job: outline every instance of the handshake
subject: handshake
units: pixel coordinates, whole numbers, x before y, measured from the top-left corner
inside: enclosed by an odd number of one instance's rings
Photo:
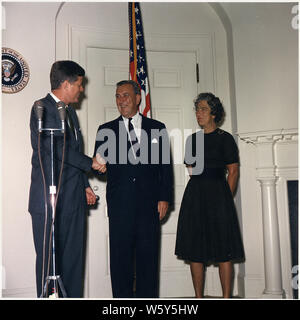
[[[101,155],[97,153],[95,158],[94,156],[93,158],[92,169],[93,169],[99,172],[104,173],[106,172],[106,161],[100,156]]]

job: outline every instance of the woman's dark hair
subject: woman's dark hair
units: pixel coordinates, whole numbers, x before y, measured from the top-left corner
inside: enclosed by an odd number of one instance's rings
[[[222,104],[219,98],[214,95],[215,94],[209,93],[200,93],[194,101],[194,105],[196,110],[199,102],[205,100],[203,101],[207,101],[207,103],[211,109],[211,114],[215,116],[214,120],[216,124],[220,124],[222,121],[225,115],[225,112]]]
[[[62,83],[66,80],[72,83],[76,81],[77,81],[78,76],[80,76],[84,77],[85,75],[85,71],[80,65],[73,61],[68,60],[64,60],[62,61],[58,61],[53,64],[50,73],[50,78],[51,90],[54,90],[59,88]]]

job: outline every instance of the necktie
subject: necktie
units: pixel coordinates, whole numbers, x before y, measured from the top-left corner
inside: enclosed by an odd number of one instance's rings
[[[71,113],[69,107],[66,108],[67,121],[70,128],[72,132],[76,139],[77,139],[76,137],[76,133],[73,120],[72,119]]]
[[[132,122],[132,118],[128,118],[128,129],[130,138],[133,151],[136,157],[140,155],[140,145],[139,143],[133,127]]]

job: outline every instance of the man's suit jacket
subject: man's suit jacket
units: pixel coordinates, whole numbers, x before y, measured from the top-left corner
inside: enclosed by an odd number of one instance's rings
[[[147,118],[142,115],[142,133],[140,143],[142,155],[143,150],[147,150],[147,159],[141,164],[132,164],[126,159],[126,163],[122,163],[125,154],[121,154],[122,150],[121,145],[126,145],[125,150],[130,155],[130,144],[122,116],[114,120],[99,126],[95,146],[94,155],[99,151],[99,147],[103,146],[106,142],[110,149],[105,153],[101,154],[107,161],[107,187],[106,194],[109,217],[115,217],[125,211],[130,210],[130,203],[138,200],[142,204],[144,209],[157,210],[157,205],[158,201],[166,201],[171,202],[173,194],[173,176],[171,163],[170,159],[165,159],[167,163],[163,163],[163,158],[162,153],[164,150],[166,158],[170,157],[169,138],[165,135],[164,144],[162,138],[158,133],[165,129],[165,125],[159,121]],[[113,143],[109,143],[109,136],[99,142],[100,135],[107,129],[114,133],[116,139]],[[159,151],[159,157],[155,158],[155,164],[151,163],[151,158],[154,154],[153,150]],[[115,155],[110,160],[109,153]],[[132,194],[133,190],[136,193]]]
[[[75,210],[84,208],[86,204],[85,188],[89,186],[88,180],[85,172],[91,170],[92,159],[82,153],[83,146],[83,142],[76,113],[70,105],[69,108],[77,134],[77,140],[66,123],[66,138],[64,163],[61,186],[57,203],[57,210],[61,212],[72,212]],[[32,108],[30,121],[31,135],[31,142],[33,150],[32,159],[32,165],[31,182],[29,200],[29,213],[44,213],[44,202],[43,182],[41,169],[38,156],[38,136],[37,119],[33,108]],[[41,99],[44,106],[43,123],[43,128],[61,128],[61,123],[55,101],[49,93],[45,98]],[[51,182],[50,137],[49,132],[42,131],[40,139],[41,143],[41,154],[47,187],[46,191],[49,196],[49,186]],[[59,172],[60,172],[63,148],[63,134],[60,132],[55,132],[54,139],[54,184],[58,187]],[[49,198],[48,205],[50,206]]]

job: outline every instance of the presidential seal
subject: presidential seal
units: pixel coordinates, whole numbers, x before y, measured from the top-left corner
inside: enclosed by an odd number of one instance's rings
[[[30,74],[28,65],[22,55],[16,51],[12,49],[8,48],[2,48],[2,92],[7,93],[15,93],[21,91],[27,84],[29,80],[29,76]]]

